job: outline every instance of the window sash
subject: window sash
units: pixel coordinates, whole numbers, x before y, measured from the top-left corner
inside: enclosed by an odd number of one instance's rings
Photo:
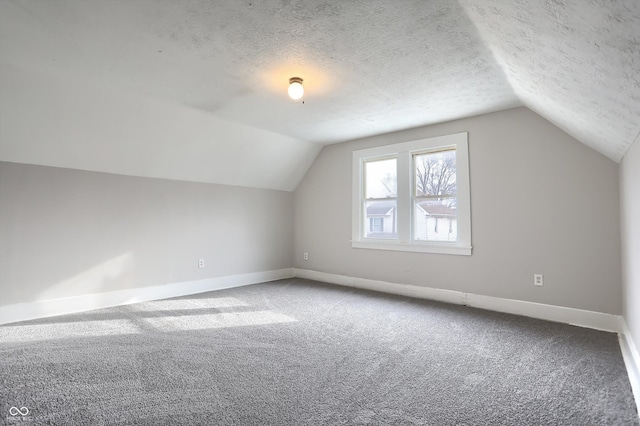
[[[457,149],[453,147],[442,149],[437,149],[420,151],[412,153],[412,197],[411,202],[413,214],[410,219],[411,231],[411,243],[420,244],[431,242],[441,242],[458,241],[458,212],[456,208],[454,217],[435,214],[431,216],[420,217],[417,213],[419,205],[422,211],[421,202],[428,201],[438,201],[455,200],[457,206],[457,181],[458,177],[457,158]],[[455,175],[456,187],[455,192],[442,194],[419,195],[418,184],[418,157],[423,156],[442,154],[443,153],[453,153],[455,162]],[[448,219],[447,231],[446,236],[438,231],[445,219]],[[453,219],[455,219],[456,226],[456,230],[455,234],[451,231],[453,227]],[[429,238],[430,235],[440,237],[438,238]],[[423,234],[425,238],[420,238],[418,234]],[[451,239],[451,234],[455,235],[455,238]],[[433,232],[429,231],[433,226]]]

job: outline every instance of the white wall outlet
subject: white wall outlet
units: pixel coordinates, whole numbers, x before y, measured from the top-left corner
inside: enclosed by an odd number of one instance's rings
[[[303,255],[303,259],[306,261],[309,260],[309,254],[305,252]]]
[[[543,286],[544,282],[543,281],[543,274],[534,274],[534,285],[537,286]]]
[[[204,259],[199,259],[198,264],[198,268],[203,268],[205,267],[205,263]]]

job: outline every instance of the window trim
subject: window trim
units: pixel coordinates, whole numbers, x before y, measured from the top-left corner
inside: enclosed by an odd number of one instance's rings
[[[352,182],[352,248],[462,255],[472,255],[471,234],[470,180],[469,171],[468,132],[429,138],[353,151]],[[414,154],[440,150],[446,148],[456,148],[456,173],[458,241],[454,242],[442,241],[428,241],[414,240],[412,226],[414,220],[413,191],[415,185]],[[364,163],[370,160],[379,159],[383,157],[397,157],[397,226],[398,240],[365,238],[364,226],[365,224],[363,207],[364,193]]]

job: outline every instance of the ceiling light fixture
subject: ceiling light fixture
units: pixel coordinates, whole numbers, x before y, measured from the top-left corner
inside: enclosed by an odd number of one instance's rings
[[[302,98],[304,94],[304,89],[302,84],[304,79],[297,77],[291,77],[289,80],[289,84],[288,93],[290,97],[294,100],[298,100]]]

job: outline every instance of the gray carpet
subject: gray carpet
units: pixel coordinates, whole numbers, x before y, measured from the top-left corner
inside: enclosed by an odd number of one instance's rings
[[[638,418],[616,335],[577,327],[463,307],[344,288],[297,279],[293,279],[227,290],[15,324],[0,327],[0,420],[6,424],[88,424],[326,425],[357,424],[407,425],[639,425]],[[10,416],[11,407],[28,407],[29,414]]]

